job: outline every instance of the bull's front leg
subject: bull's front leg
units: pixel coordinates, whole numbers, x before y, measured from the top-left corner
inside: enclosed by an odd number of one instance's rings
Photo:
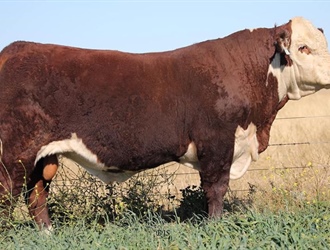
[[[226,169],[219,170],[219,172],[213,175],[206,173],[201,172],[200,174],[202,187],[206,195],[208,206],[208,211],[209,217],[221,217],[223,209],[223,201],[229,185],[230,170],[228,167],[228,170]]]
[[[51,223],[49,215],[47,203],[47,199],[49,192],[49,186],[58,169],[58,161],[56,155],[52,155],[44,158],[40,160],[31,175],[31,179],[27,185],[26,202],[28,206],[29,212],[31,216],[36,222],[41,229],[51,230]]]
[[[204,146],[200,155],[199,158],[201,166],[200,173],[201,181],[201,185],[206,195],[208,206],[208,213],[210,217],[219,217],[222,215],[223,207],[223,200],[226,193],[229,185],[230,175],[230,170],[233,158],[234,147],[234,143],[221,143],[225,141],[233,142],[235,140],[230,140],[227,138],[221,138],[217,141],[210,141],[206,143],[204,141]]]

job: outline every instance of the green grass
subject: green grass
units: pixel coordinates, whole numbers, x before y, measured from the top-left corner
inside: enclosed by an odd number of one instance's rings
[[[201,217],[196,217],[183,223],[177,218],[171,222],[167,222],[158,215],[149,213],[142,221],[136,215],[128,213],[119,220],[100,224],[95,221],[88,223],[83,219],[61,223],[55,221],[53,234],[49,236],[40,233],[34,227],[18,223],[12,228],[4,231],[0,234],[0,249],[330,249],[330,205],[328,201],[321,203],[311,204],[298,208],[282,209],[276,212],[248,210],[239,212],[227,213],[219,220],[212,220]]]
[[[221,219],[213,220],[200,216],[192,217],[194,213],[205,214],[206,202],[204,193],[200,187],[194,186],[189,186],[181,190],[181,195],[173,195],[169,191],[162,195],[161,188],[165,189],[172,183],[170,178],[158,179],[159,175],[133,177],[124,185],[102,185],[94,178],[85,173],[69,183],[65,182],[52,186],[53,190],[48,200],[52,218],[54,232],[49,236],[38,231],[31,221],[24,206],[17,206],[12,218],[0,217],[0,222],[5,220],[6,226],[0,226],[0,249],[138,249],[274,249],[330,249],[330,209],[328,171],[321,173],[304,181],[300,179],[308,172],[294,173],[292,178],[289,171],[281,172],[280,181],[275,183],[275,179],[266,179],[264,185],[249,185],[249,192],[244,196],[238,196],[235,192],[229,191],[225,198],[225,213]],[[305,182],[318,185],[309,188],[303,186]]]

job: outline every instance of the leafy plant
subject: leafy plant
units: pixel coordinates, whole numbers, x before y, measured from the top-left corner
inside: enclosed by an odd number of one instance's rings
[[[183,220],[190,219],[188,218],[193,218],[196,214],[196,213],[204,215],[208,214],[207,213],[207,202],[205,194],[203,190],[199,185],[199,187],[195,186],[188,186],[184,189],[181,189],[182,194],[182,198],[180,200],[179,206],[177,210],[177,215]]]

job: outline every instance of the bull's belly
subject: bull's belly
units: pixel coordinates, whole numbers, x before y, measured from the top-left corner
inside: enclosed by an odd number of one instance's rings
[[[104,182],[108,184],[114,182],[123,182],[131,177],[140,171],[133,171],[123,170],[115,166],[107,166],[103,163],[99,161],[97,155],[90,151],[82,141],[82,139],[78,138],[74,132],[71,137],[72,138],[58,141],[54,141],[42,147],[39,151],[35,160],[35,164],[42,158],[51,155],[61,155],[67,158],[76,163],[87,171],[91,174],[97,177]]]
[[[115,166],[105,166],[104,164],[96,162],[92,162],[87,159],[79,154],[78,154],[74,152],[66,152],[68,153],[63,153],[62,155],[67,158],[74,162],[83,168],[88,172],[94,176],[98,178],[107,184],[109,184],[115,182],[123,182],[139,172],[141,171],[135,171],[123,170]]]
[[[58,155],[60,154],[69,159],[75,162],[86,170],[106,183],[110,183],[115,181],[119,182],[123,182],[142,170],[138,171],[133,171],[123,170],[116,166],[107,166],[103,163],[99,161],[97,156],[87,148],[80,138],[77,138],[75,132],[70,139],[52,142],[42,147],[39,151],[35,160],[35,164],[42,158],[54,154]],[[233,159],[231,167],[230,176],[231,179],[237,179],[243,176],[249,167],[252,160],[257,160],[258,156],[258,143],[256,135],[256,127],[252,122],[246,130],[238,126],[235,135],[235,143]],[[191,142],[188,146],[186,153],[181,157],[179,159],[179,163],[185,166],[200,170],[200,163],[198,159],[198,154],[196,146],[194,142]]]

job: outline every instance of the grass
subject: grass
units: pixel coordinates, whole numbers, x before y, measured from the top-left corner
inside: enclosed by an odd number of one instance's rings
[[[249,183],[248,192],[242,195],[230,190],[226,196],[224,216],[220,219],[214,220],[205,218],[205,197],[199,186],[194,185],[181,189],[180,194],[173,192],[174,174],[165,172],[142,173],[122,185],[104,185],[85,172],[72,173],[72,168],[65,168],[71,172],[56,176],[58,180],[53,183],[49,203],[54,229],[53,235],[48,236],[37,231],[26,212],[20,208],[16,209],[14,221],[6,219],[10,227],[0,229],[0,249],[330,249],[330,211],[329,168],[328,164],[318,166],[310,161],[301,168],[293,170],[284,168],[278,169],[271,168],[259,176],[253,184]],[[198,212],[199,216],[193,215]]]
[[[117,221],[100,224],[95,221],[88,223],[83,219],[69,222],[64,225],[55,223],[55,231],[51,236],[47,236],[26,225],[18,224],[13,228],[2,233],[0,237],[0,249],[7,249],[330,249],[330,224],[329,203],[318,203],[305,206],[295,210],[282,210],[275,212],[268,210],[262,212],[251,210],[225,214],[222,219],[214,220],[199,217],[183,222],[177,217],[171,222],[167,222],[157,214],[149,213],[142,224],[136,214],[128,213],[121,219]]]

